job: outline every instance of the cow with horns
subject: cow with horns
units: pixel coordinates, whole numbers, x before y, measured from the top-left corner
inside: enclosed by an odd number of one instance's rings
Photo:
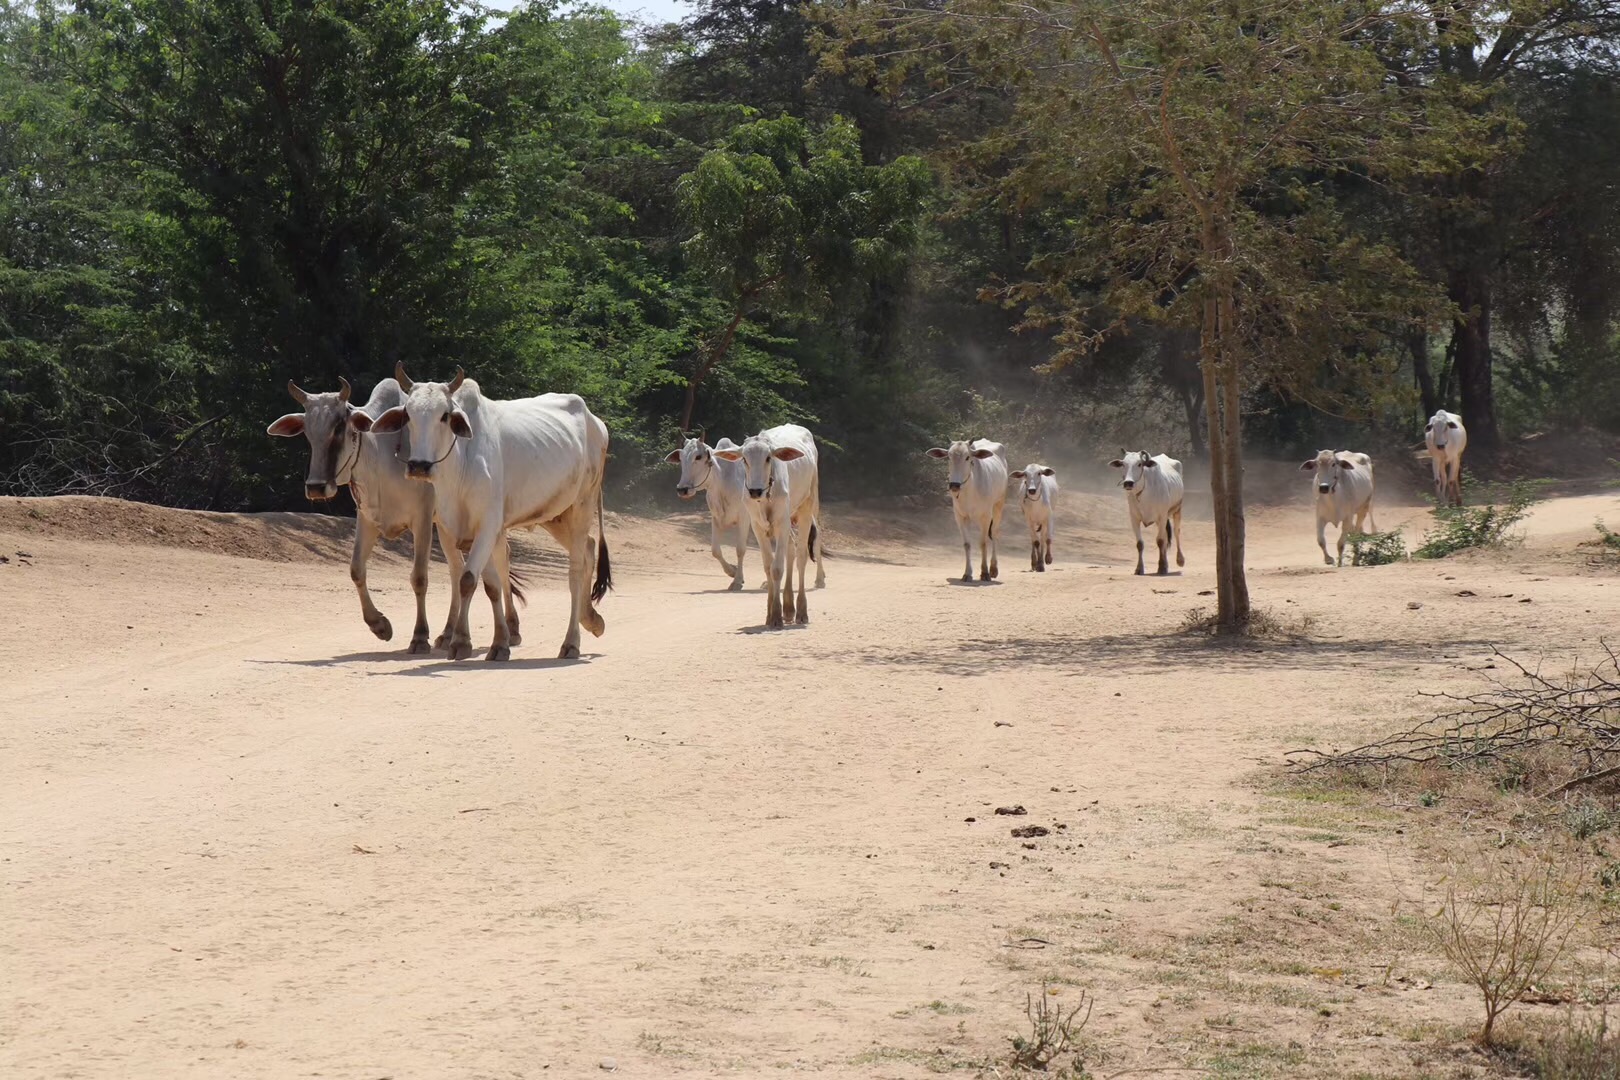
[[[414,542],[411,582],[416,601],[416,619],[408,651],[416,655],[431,651],[426,613],[426,595],[434,516],[433,489],[408,480],[403,439],[399,434],[366,434],[373,421],[405,400],[403,389],[394,378],[379,381],[365,405],[353,405],[351,384],[340,376],[340,390],[310,394],[289,380],[287,390],[304,411],[283,415],[267,427],[269,435],[285,437],[305,436],[311,450],[305,485],[306,497],[315,503],[329,501],[347,484],[357,510],[350,570],[366,624],[379,639],[389,641],[394,631],[389,620],[376,607],[367,588],[367,563],[379,538],[396,539],[409,529]],[[513,599],[522,600],[520,582],[509,587],[506,594],[506,621],[513,636],[519,631]],[[453,596],[449,621],[437,644],[443,648],[453,627],[457,607]],[[507,561],[504,543],[499,559]]]
[[[407,477],[433,492],[441,542],[452,572],[453,601],[459,605],[448,651],[452,660],[472,654],[468,612],[471,596],[481,578],[495,610],[495,632],[487,660],[509,660],[511,640],[501,616],[500,600],[507,576],[505,541],[507,529],[543,527],[568,554],[571,611],[559,658],[579,658],[581,626],[600,637],[606,624],[594,606],[612,585],[604,527],[603,486],[608,445],[608,430],[577,395],[552,393],[514,400],[489,399],[459,368],[453,381],[413,383],[398,364],[395,377],[405,398],[365,425],[375,433],[404,433]],[[593,517],[599,533],[593,546],[590,534]]]

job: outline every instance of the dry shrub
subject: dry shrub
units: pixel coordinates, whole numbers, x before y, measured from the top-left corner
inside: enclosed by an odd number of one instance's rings
[[[1606,1008],[1594,1017],[1580,1017],[1571,1009],[1564,1024],[1543,1038],[1534,1050],[1534,1074],[1542,1080],[1620,1080],[1620,1030],[1610,1026]]]
[[[1082,1030],[1090,1020],[1093,1001],[1082,989],[1076,1006],[1066,1012],[1062,1005],[1049,1002],[1050,988],[1043,982],[1039,998],[1026,994],[1026,1013],[1031,1029],[1028,1036],[1011,1036],[1013,1068],[1045,1072],[1060,1055],[1074,1046]],[[1081,1077],[1086,1075],[1083,1063],[1076,1060],[1070,1070],[1070,1076]]]
[[[1481,1045],[1491,1045],[1496,1019],[1553,971],[1576,925],[1580,911],[1577,873],[1564,868],[1554,856],[1526,860],[1512,852],[1477,850],[1469,860],[1452,864],[1438,909],[1425,921],[1425,930],[1459,973],[1480,991],[1485,1014],[1477,1039]]]
[[[1314,617],[1304,614],[1292,616],[1278,614],[1270,609],[1253,609],[1245,626],[1236,635],[1220,625],[1218,614],[1203,607],[1198,607],[1189,610],[1184,616],[1180,632],[1187,635],[1210,637],[1221,636],[1289,642],[1307,641],[1315,625]]]

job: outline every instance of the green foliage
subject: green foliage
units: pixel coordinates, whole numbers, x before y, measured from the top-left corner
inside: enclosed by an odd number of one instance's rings
[[[1352,565],[1367,566],[1385,565],[1409,559],[1402,530],[1398,529],[1390,532],[1353,534],[1350,541],[1353,554]]]
[[[1620,553],[1620,534],[1609,529],[1600,519],[1595,524],[1595,529],[1599,533],[1600,543],[1606,548]]]
[[[1426,532],[1421,543],[1413,552],[1413,558],[1439,559],[1464,550],[1501,546],[1510,539],[1510,530],[1525,517],[1536,498],[1534,484],[1514,483],[1504,499],[1481,506],[1436,507],[1434,511],[1435,525]]]

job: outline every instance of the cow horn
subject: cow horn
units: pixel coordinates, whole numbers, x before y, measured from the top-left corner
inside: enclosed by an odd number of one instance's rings
[[[352,388],[348,381],[343,377],[339,376],[340,388],[339,392],[340,398],[340,402],[348,402],[352,394]]]
[[[404,370],[402,362],[396,361],[395,378],[403,391],[409,392],[414,385]]]
[[[290,395],[295,401],[301,405],[307,405],[308,395],[290,378],[286,386]]]
[[[458,366],[455,376],[449,384],[447,389],[449,394],[454,395],[460,388],[465,378],[464,370]]]

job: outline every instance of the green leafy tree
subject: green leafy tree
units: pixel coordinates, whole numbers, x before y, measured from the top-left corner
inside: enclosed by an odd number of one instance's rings
[[[1248,624],[1250,604],[1245,574],[1241,407],[1245,385],[1270,383],[1308,394],[1326,365],[1367,367],[1382,326],[1428,314],[1427,298],[1407,266],[1388,248],[1362,238],[1347,220],[1327,179],[1349,173],[1393,179],[1423,165],[1434,148],[1415,133],[1408,100],[1389,80],[1368,39],[1391,18],[1375,4],[1318,0],[1287,5],[1241,2],[1216,6],[1179,0],[1076,0],[1010,7],[992,0],[951,0],[926,9],[890,2],[824,8],[839,36],[828,42],[831,68],[890,87],[905,87],[922,71],[933,86],[991,83],[1015,95],[1012,123],[980,144],[980,160],[999,172],[1010,200],[1060,209],[1061,239],[997,294],[1027,312],[1030,323],[1059,326],[1057,363],[1085,351],[1128,318],[1160,321],[1197,329],[1214,492],[1219,626],[1232,631]]]
[[[905,156],[881,167],[863,164],[856,128],[840,119],[817,131],[791,116],[742,125],[679,183],[683,210],[693,232],[685,247],[692,264],[709,277],[730,308],[726,320],[703,345],[687,383],[680,428],[690,428],[700,385],[727,356],[745,319],[755,311],[801,316],[824,313],[874,279],[897,276],[914,246],[930,176],[921,160]]]

